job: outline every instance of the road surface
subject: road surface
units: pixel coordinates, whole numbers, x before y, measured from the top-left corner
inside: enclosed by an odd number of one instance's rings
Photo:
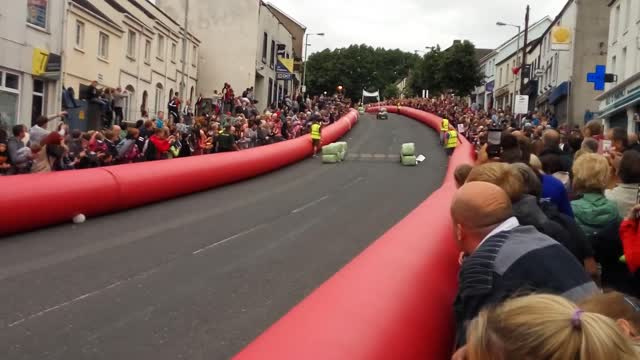
[[[377,121],[373,115],[362,116],[359,123],[346,137],[349,144],[349,161],[336,165],[322,165],[318,159],[310,159],[256,179],[129,211],[92,219],[81,225],[68,224],[10,237],[0,241],[0,353],[3,360],[134,359],[138,360],[227,359],[231,357],[413,209],[441,184],[446,169],[446,159],[435,132],[412,120],[391,114],[389,121]],[[415,142],[419,153],[428,157],[423,164],[413,169],[399,165],[400,143]]]

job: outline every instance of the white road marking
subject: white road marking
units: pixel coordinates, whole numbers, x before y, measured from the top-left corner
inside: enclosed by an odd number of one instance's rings
[[[354,185],[355,185],[360,182],[364,180],[364,178],[363,177],[359,177],[357,178],[351,182],[343,186],[343,189],[347,189]]]
[[[156,267],[151,270],[143,272],[124,280],[120,280],[100,289],[90,292],[75,298],[69,301],[61,303],[36,313],[32,314],[14,322],[9,324],[8,327],[13,327],[21,324],[32,319],[42,316],[50,312],[66,307],[90,297],[92,297],[119,286],[129,281],[142,279],[160,270],[160,267]]]
[[[196,255],[214,247],[221,245],[227,242],[232,240],[249,234],[256,231],[257,230],[266,226],[265,224],[262,224],[257,226],[227,238],[220,241],[214,243],[198,250],[193,252],[193,255]]]
[[[313,201],[299,208],[292,211],[291,213],[294,214],[301,212],[329,198],[329,195],[326,195],[319,199]]]

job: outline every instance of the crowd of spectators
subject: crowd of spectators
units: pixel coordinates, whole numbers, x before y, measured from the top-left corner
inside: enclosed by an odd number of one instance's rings
[[[70,129],[64,120],[66,112],[38,118],[35,125],[29,129],[21,124],[9,129],[0,126],[0,175],[8,175],[70,170],[201,155],[242,150],[292,139],[308,134],[313,120],[328,126],[348,112],[350,105],[340,98],[323,96],[304,99],[300,96],[293,100],[288,96],[260,111],[253,97],[253,89],[248,89],[239,96],[235,96],[230,84],[225,84],[221,94],[214,94],[214,105],[208,113],[201,108],[201,98],[192,109],[188,101],[184,103],[176,93],[167,105],[167,112],[159,111],[153,119],[144,112],[141,119],[134,123],[128,122],[122,116],[122,106],[120,99],[127,94],[121,89],[98,89],[94,82],[90,88],[90,101],[100,104],[104,113],[104,128],[84,132],[77,129]]]
[[[640,215],[640,149],[637,136],[619,128],[605,129],[600,120],[592,120],[581,126],[558,124],[551,113],[534,112],[516,118],[507,110],[483,111],[454,96],[429,99],[391,100],[384,105],[413,107],[447,118],[451,126],[467,137],[477,150],[476,164],[457,167],[454,174],[459,188],[454,197],[451,212],[460,253],[459,289],[454,306],[457,334],[455,359],[637,359],[640,354]],[[500,143],[488,142],[488,131],[498,131]]]

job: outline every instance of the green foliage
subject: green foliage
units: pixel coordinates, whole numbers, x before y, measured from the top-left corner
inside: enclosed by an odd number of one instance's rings
[[[421,94],[423,89],[428,89],[431,95],[436,95],[446,92],[452,92],[459,96],[465,96],[469,95],[475,86],[481,85],[483,79],[483,75],[480,70],[478,62],[475,56],[475,46],[471,43],[467,41],[452,45],[449,49],[442,51],[438,47],[423,57],[416,65],[409,80],[409,87],[417,94]]]
[[[344,87],[345,95],[353,99],[359,99],[363,90],[372,91],[380,89],[385,89],[389,86],[408,76],[410,71],[420,59],[417,55],[397,50],[388,50],[381,48],[375,48],[365,45],[353,45],[346,48],[337,49],[332,51],[328,49],[310,56],[307,63],[307,86],[309,95],[318,95],[326,92],[332,95],[340,85]]]
[[[384,89],[382,93],[382,95],[385,99],[392,98],[398,98],[400,95],[400,91],[398,87],[394,84],[388,84]]]

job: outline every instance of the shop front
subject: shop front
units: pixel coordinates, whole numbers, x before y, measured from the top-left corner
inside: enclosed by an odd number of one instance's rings
[[[640,93],[640,76],[636,75],[601,95],[597,99],[602,101],[600,111],[597,116],[605,121],[605,128],[612,128],[616,127],[625,129],[630,133],[640,131],[639,123]]]

